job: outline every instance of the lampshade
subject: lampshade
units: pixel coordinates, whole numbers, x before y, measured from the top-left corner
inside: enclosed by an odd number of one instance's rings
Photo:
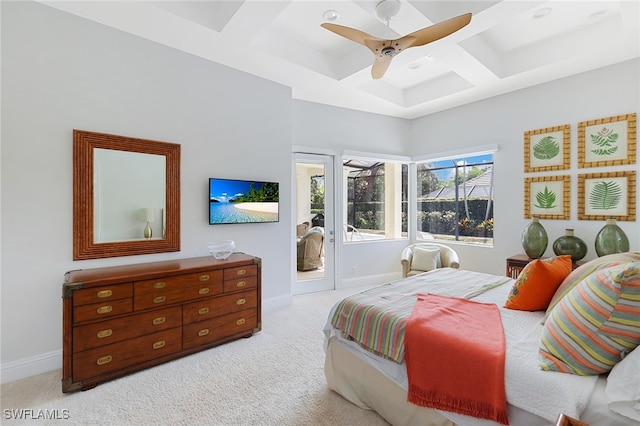
[[[145,219],[148,222],[153,222],[155,219],[155,212],[153,208],[144,208],[143,211]]]

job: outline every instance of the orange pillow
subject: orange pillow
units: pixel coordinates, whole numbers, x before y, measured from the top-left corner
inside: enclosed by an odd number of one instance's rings
[[[572,271],[572,263],[570,254],[544,259],[536,259],[526,265],[521,272],[516,281],[508,297],[504,307],[509,309],[531,311],[546,310],[557,289],[563,281]]]

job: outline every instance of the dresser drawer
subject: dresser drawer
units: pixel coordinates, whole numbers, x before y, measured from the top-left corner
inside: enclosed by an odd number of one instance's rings
[[[133,287],[132,283],[124,283],[126,284],[121,284],[109,286],[105,286],[76,290],[73,295],[73,305],[76,306],[99,303],[103,303],[120,299],[129,298],[133,296]]]
[[[175,328],[168,330],[124,341],[78,353],[74,356],[73,369],[73,381],[80,381],[156,358],[182,350],[182,328]]]
[[[257,276],[249,276],[249,277],[231,280],[224,280],[224,293],[229,293],[237,291],[252,289],[257,287]]]
[[[248,309],[242,311],[203,321],[191,324],[184,327],[183,336],[183,348],[186,349],[210,343],[220,339],[238,334],[244,332],[249,332],[257,327],[257,315],[255,309]]]
[[[224,269],[224,279],[225,281],[229,280],[233,280],[246,277],[252,276],[256,276],[258,271],[257,265],[250,265],[246,266],[238,267]]]
[[[133,301],[130,297],[125,299],[122,299],[87,305],[80,306],[73,309],[73,320],[74,324],[80,323],[88,321],[93,321],[131,312],[133,309]]]
[[[256,309],[257,305],[257,293],[255,290],[207,299],[183,305],[183,324],[187,324],[212,318],[238,311],[249,309]]]
[[[210,282],[204,282],[180,288],[162,289],[154,291],[149,291],[146,289],[139,291],[137,285],[134,290],[134,306],[136,311],[164,306],[175,303],[179,303],[222,294],[223,290],[223,282],[218,280]]]
[[[177,307],[162,309],[153,311],[81,326],[75,327],[73,331],[74,344],[73,348],[73,352],[78,352],[153,333],[182,326],[182,309],[178,305]]]
[[[185,274],[149,280],[136,281],[134,284],[134,295],[139,295],[148,293],[151,294],[160,291],[166,291],[181,290],[187,287],[205,285],[213,283],[222,283],[223,277],[223,273],[220,269],[213,271],[206,271],[201,273]]]

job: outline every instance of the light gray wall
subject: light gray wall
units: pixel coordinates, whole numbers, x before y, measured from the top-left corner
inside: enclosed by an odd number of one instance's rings
[[[265,303],[290,304],[292,253],[274,247],[289,247],[292,233],[290,212],[291,142],[291,94],[290,89],[35,3],[2,2],[2,218],[2,282],[1,289],[3,382],[26,367],[32,375],[39,372],[33,365],[59,369],[62,337],[61,283],[67,270],[208,255],[206,242],[217,239],[235,239],[237,250],[263,258],[263,295]],[[181,144],[181,252],[72,262],[72,132],[74,128]],[[282,207],[279,223],[208,226],[208,177],[241,178],[280,182]]]
[[[339,151],[346,150],[392,155],[406,155],[410,138],[410,120],[403,119],[341,108],[298,100],[293,100],[292,136],[295,145],[318,147]]]
[[[520,241],[522,231],[529,220],[524,218],[523,193],[525,176],[571,175],[571,220],[540,220],[548,233],[550,242],[545,255],[553,255],[552,242],[564,234],[566,228],[575,228],[575,234],[587,243],[589,251],[585,260],[596,258],[594,239],[605,221],[578,221],[578,174],[619,170],[638,170],[638,164],[618,167],[577,169],[578,122],[588,120],[640,112],[640,61],[636,59],[627,62],[496,97],[417,119],[411,123],[412,131],[409,152],[413,156],[467,149],[490,144],[499,144],[499,150],[495,155],[495,181],[494,230],[495,244],[493,248],[480,248],[455,244],[464,268],[491,273],[505,273],[505,257],[523,252]],[[569,171],[524,174],[524,131],[571,124],[571,166]],[[631,250],[640,250],[640,224],[636,222],[617,222],[630,238]],[[636,199],[636,212],[640,213],[638,206],[640,197]]]

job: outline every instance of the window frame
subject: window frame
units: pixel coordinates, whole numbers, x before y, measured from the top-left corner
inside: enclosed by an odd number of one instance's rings
[[[474,149],[462,150],[430,155],[422,155],[417,157],[413,157],[410,180],[413,187],[409,194],[414,196],[412,200],[410,196],[409,202],[411,207],[409,219],[413,219],[413,224],[410,223],[410,229],[413,233],[412,237],[412,241],[424,241],[418,229],[418,199],[424,197],[419,197],[418,176],[418,165],[420,164],[437,162],[445,160],[457,160],[486,155],[491,155],[491,162],[486,164],[490,165],[492,173],[495,173],[496,155],[498,149],[497,145],[487,145]],[[448,239],[436,238],[437,241],[456,244],[471,244],[475,246],[486,247],[493,247],[495,243],[494,235],[492,234],[489,242],[484,243],[460,240],[458,227],[456,227],[456,233],[451,235],[455,239]],[[491,200],[490,204],[492,209],[495,202],[494,180],[492,178],[491,185]],[[484,163],[474,163],[469,166],[481,164]]]
[[[344,228],[343,243],[347,244],[364,242],[369,243],[374,243],[384,241],[410,240],[411,224],[410,202],[411,196],[411,185],[410,181],[412,161],[410,157],[390,155],[366,153],[350,151],[344,151],[341,156],[342,170],[341,179],[343,191],[342,192],[342,207],[341,211],[343,228]],[[367,238],[363,232],[358,237],[359,229],[353,227],[348,221],[349,195],[347,178],[344,166],[347,161],[358,161],[362,164],[369,163],[384,167],[385,164],[390,163],[398,164],[406,166],[407,173],[403,173],[401,168],[401,179],[406,178],[406,201],[401,201],[400,210],[400,236],[396,236],[388,237],[386,231],[381,238]],[[406,202],[406,213],[407,219],[406,224],[407,230],[402,232],[402,203]],[[402,198],[402,180],[400,184],[401,193],[400,197]],[[385,206],[387,201],[385,196]]]

